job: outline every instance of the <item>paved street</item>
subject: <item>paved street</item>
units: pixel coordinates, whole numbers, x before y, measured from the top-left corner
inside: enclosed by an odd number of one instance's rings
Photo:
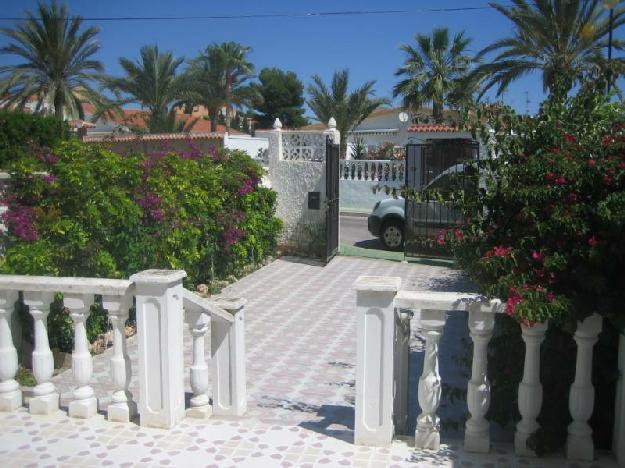
[[[372,235],[368,230],[366,216],[342,215],[340,217],[340,244],[352,245],[363,248],[370,249],[379,249],[383,251],[384,247],[378,238]]]

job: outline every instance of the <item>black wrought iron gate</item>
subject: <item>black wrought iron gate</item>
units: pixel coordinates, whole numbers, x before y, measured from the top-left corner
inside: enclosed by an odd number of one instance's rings
[[[404,247],[406,256],[436,255],[440,254],[437,241],[441,231],[452,227],[462,222],[462,214],[460,209],[447,202],[446,197],[460,183],[466,190],[474,178],[469,176],[466,162],[479,159],[479,143],[470,140],[450,139],[418,144],[407,144],[406,149],[406,161],[405,186],[413,192],[405,197],[405,214]]]
[[[339,165],[340,149],[339,144],[335,144],[329,137],[326,141],[326,239],[326,262],[328,262],[338,253],[339,239]]]

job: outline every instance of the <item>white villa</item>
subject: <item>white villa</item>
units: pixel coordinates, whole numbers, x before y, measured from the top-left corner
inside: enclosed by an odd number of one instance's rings
[[[346,156],[348,160],[353,158],[355,139],[362,138],[368,152],[375,151],[382,146],[391,142],[397,151],[402,151],[407,143],[420,143],[435,139],[471,139],[471,133],[464,131],[458,131],[457,127],[451,123],[439,124],[431,123],[431,110],[423,108],[420,112],[410,113],[400,108],[392,108],[382,108],[375,111],[369,116],[348,135],[347,141],[348,147]],[[457,119],[457,114],[452,111],[444,110],[447,122],[452,122]],[[321,129],[325,128],[325,124],[315,124],[304,128],[308,130]]]

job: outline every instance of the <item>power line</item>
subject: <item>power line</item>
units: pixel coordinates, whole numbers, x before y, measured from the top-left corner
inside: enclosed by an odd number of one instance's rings
[[[269,13],[247,14],[225,15],[200,15],[178,16],[135,16],[103,17],[80,17],[86,21],[154,21],[203,20],[252,19],[283,18],[306,18],[317,17],[350,16],[381,15],[439,12],[448,13],[483,10],[491,10],[491,6],[475,7],[439,8],[425,8],[406,10],[359,10],[316,12],[292,13]],[[28,17],[0,17],[0,20],[15,21],[26,21],[32,19]],[[60,18],[61,22],[72,18]],[[35,19],[41,20],[41,18],[33,17]]]

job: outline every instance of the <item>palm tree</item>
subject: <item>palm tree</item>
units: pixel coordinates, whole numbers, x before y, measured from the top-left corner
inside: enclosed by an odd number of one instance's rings
[[[104,85],[116,94],[117,98],[116,104],[119,106],[130,103],[136,103],[148,109],[150,115],[147,121],[149,130],[153,133],[171,131],[171,110],[179,101],[182,95],[183,77],[176,74],[178,68],[183,62],[184,58],[175,58],[171,52],[160,52],[157,45],[142,47],[140,51],[140,60],[135,61],[125,58],[120,58],[119,63],[127,75],[123,77],[107,77],[103,79]]]
[[[477,56],[481,57],[491,52],[497,52],[496,56],[476,69],[475,74],[483,79],[482,94],[492,87],[498,84],[497,95],[501,94],[510,83],[529,73],[536,71],[542,72],[543,88],[551,93],[555,92],[558,83],[564,83],[564,92],[570,90],[584,72],[596,73],[607,68],[601,52],[607,45],[610,26],[603,7],[603,0],[534,0],[531,4],[526,0],[512,0],[513,6],[509,7],[498,3],[490,5],[513,22],[515,31],[513,36],[499,40],[480,51]],[[612,30],[625,23],[625,6],[614,9]],[[625,44],[624,40],[612,40],[612,46],[621,50]],[[624,59],[613,59],[613,67],[623,66]]]
[[[308,105],[320,122],[326,123],[334,116],[337,129],[340,133],[340,145],[341,157],[344,158],[347,150],[346,144],[347,134],[351,131],[376,109],[382,105],[388,103],[387,99],[374,98],[373,88],[376,81],[369,81],[349,94],[349,71],[345,69],[334,73],[329,89],[317,74],[312,77],[313,82],[308,89],[309,96]]]
[[[430,36],[420,34],[416,35],[417,47],[404,43],[401,48],[407,55],[404,65],[396,71],[394,75],[406,77],[394,86],[393,97],[402,96],[404,108],[417,111],[422,105],[431,102],[433,109],[433,118],[438,123],[442,123],[444,105],[455,106],[461,106],[471,95],[471,86],[466,86],[465,80],[475,59],[466,54],[466,50],[471,41],[463,32],[456,34],[451,43],[448,28],[435,28]]]
[[[6,97],[6,104],[23,108],[30,98],[38,98],[37,113],[45,110],[44,103],[51,103],[54,107],[55,115],[60,118],[77,116],[84,119],[81,101],[91,102],[96,108],[107,105],[107,101],[91,84],[103,70],[102,64],[91,57],[100,49],[95,38],[99,30],[94,26],[81,30],[83,20],[77,16],[70,17],[67,6],[60,6],[53,0],[49,6],[39,3],[37,16],[27,11],[27,19],[14,29],[0,27],[0,32],[12,42],[0,49],[0,53],[18,56],[22,60],[17,64],[0,66],[0,96]]]

